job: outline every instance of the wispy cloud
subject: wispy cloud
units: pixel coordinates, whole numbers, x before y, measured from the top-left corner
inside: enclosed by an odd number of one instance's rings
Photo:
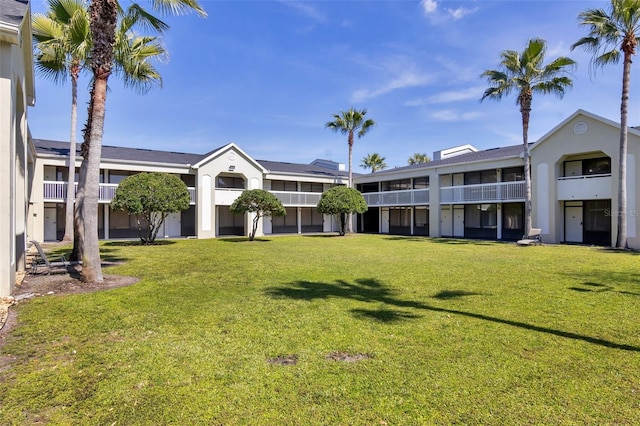
[[[475,111],[460,113],[456,111],[450,109],[446,109],[431,113],[430,117],[438,121],[445,121],[449,122],[456,121],[469,121],[474,120],[482,116],[482,113]]]
[[[328,19],[326,15],[313,6],[313,3],[300,1],[296,0],[279,0],[281,4],[282,4],[295,10],[301,14],[319,23],[326,23]]]
[[[433,23],[445,21],[450,19],[457,20],[461,19],[466,16],[475,13],[479,8],[465,8],[461,6],[455,9],[445,8],[443,12],[440,12],[438,8],[438,0],[421,0],[421,6],[425,15],[429,17]]]
[[[354,91],[351,96],[352,102],[359,102],[373,98],[398,90],[406,88],[424,86],[434,81],[435,75],[431,73],[421,70],[414,64],[412,59],[401,56],[392,56],[385,59],[376,61],[368,64],[360,62],[365,66],[369,66],[378,73],[383,75],[377,80],[383,83],[371,84],[372,88],[364,88]]]
[[[431,104],[438,104],[462,101],[472,99],[480,99],[484,89],[480,87],[471,87],[466,89],[455,91],[449,91],[440,93],[424,98],[415,99],[405,102],[405,106],[421,106]]]

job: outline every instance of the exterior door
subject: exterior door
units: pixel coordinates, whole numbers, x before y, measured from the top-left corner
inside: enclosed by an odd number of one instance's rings
[[[164,225],[164,237],[177,237],[181,236],[181,213],[169,213],[165,220]]]
[[[453,210],[453,237],[465,237],[464,228],[464,206],[455,206]]]
[[[381,209],[381,215],[380,232],[386,234],[390,233],[389,232],[389,209],[387,208],[383,208],[385,209]]]
[[[57,241],[57,223],[56,216],[57,212],[55,207],[45,207],[44,212],[44,241]]]
[[[444,237],[449,237],[453,236],[453,227],[452,212],[451,205],[447,207],[442,207],[441,212],[440,235]]]
[[[565,206],[565,242],[574,243],[583,243],[583,206]]]

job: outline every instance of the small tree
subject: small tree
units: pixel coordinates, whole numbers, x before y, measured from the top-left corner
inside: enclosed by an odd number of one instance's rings
[[[246,190],[234,201],[230,207],[231,214],[243,214],[249,212],[254,214],[252,221],[252,229],[249,235],[249,240],[253,241],[255,236],[260,218],[266,216],[274,216],[278,217],[286,215],[286,210],[278,198],[270,192],[260,189],[255,189],[251,190]]]
[[[178,176],[166,173],[138,173],[124,179],[119,185],[110,206],[115,210],[125,211],[130,215],[136,216],[139,235],[143,244],[153,244],[160,228],[169,213],[182,211],[189,208],[190,196],[186,185]],[[147,227],[142,227],[143,222]]]
[[[368,209],[365,199],[358,190],[344,186],[335,186],[324,192],[317,206],[317,212],[325,214],[339,215],[340,221],[340,227],[339,232],[341,236],[344,236],[346,231],[346,224],[348,215],[355,213],[365,213]]]

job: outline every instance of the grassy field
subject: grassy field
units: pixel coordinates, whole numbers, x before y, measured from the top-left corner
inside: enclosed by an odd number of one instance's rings
[[[276,237],[250,243],[243,240],[184,240],[152,247],[112,241],[102,245],[103,257],[123,259],[127,262],[104,273],[140,276],[141,281],[130,287],[88,294],[40,297],[17,306],[19,322],[2,351],[18,359],[0,373],[0,424],[191,425],[252,425],[595,424],[640,425],[640,255],[597,248],[562,246],[519,247],[512,244],[368,235],[342,237]]]

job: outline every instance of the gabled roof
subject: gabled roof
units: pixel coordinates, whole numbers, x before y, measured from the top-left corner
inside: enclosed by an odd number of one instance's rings
[[[581,115],[589,118],[617,129],[620,130],[620,123],[607,119],[603,117],[581,109],[578,109],[572,114],[549,131],[544,135],[536,142],[532,148],[532,150],[547,140],[555,133],[576,117]],[[640,136],[640,132],[638,129],[631,127],[628,128],[629,133],[634,134]]]
[[[264,172],[263,167],[255,160],[247,154],[239,147],[234,143],[232,142],[215,149],[204,155],[202,157],[198,162],[193,165],[194,168],[198,168],[212,159],[222,154],[223,153],[233,149],[233,150],[237,151],[249,161]]]
[[[255,160],[259,163],[269,172],[277,173],[300,174],[315,175],[325,177],[332,176],[348,176],[348,172],[328,168],[310,164],[291,163],[285,162],[280,162],[261,160]]]
[[[111,146],[103,145],[101,155],[104,160],[114,160],[168,164],[187,165],[195,164],[203,158],[204,155],[144,149]],[[62,156],[68,156],[70,148],[69,142],[64,142],[40,139],[34,139],[33,141],[37,154],[41,155],[48,154]],[[78,142],[76,152],[80,156],[80,143]]]
[[[450,165],[485,161],[489,161],[520,157],[523,153],[523,146],[521,144],[504,147],[494,148],[459,155],[440,160],[436,160],[426,163],[394,168],[375,172],[375,175],[393,174],[402,171],[406,171],[418,169],[426,169]]]
[[[0,23],[11,24],[9,25],[17,26],[21,23],[27,11],[28,5],[28,0],[0,0]]]

